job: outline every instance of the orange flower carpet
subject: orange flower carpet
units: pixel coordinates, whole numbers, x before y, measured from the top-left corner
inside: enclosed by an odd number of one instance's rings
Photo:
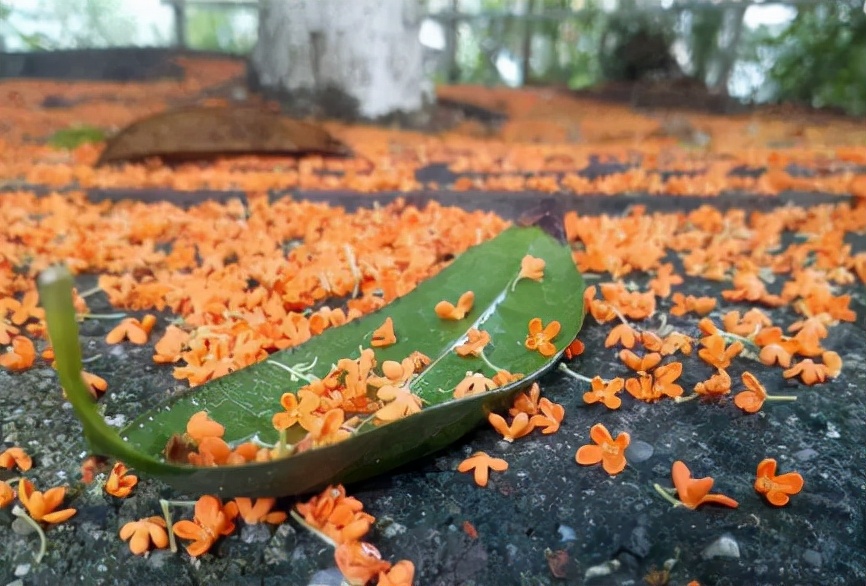
[[[669,111],[638,112],[547,89],[440,88],[440,95],[504,114],[497,125],[468,118],[433,133],[329,122],[323,125],[355,153],[347,158],[246,156],[170,164],[155,159],[97,168],[102,142],[65,150],[48,144],[55,132],[88,125],[111,133],[140,117],[179,105],[229,104],[244,67],[236,61],[184,57],[185,78],[133,83],[0,79],[0,530],[1,583],[188,584],[498,584],[849,584],[866,582],[866,478],[866,366],[866,132],[861,122],[798,110],[766,109],[728,117]],[[519,221],[542,218],[569,246],[588,287],[564,312],[587,312],[578,341],[560,339],[558,321],[528,322],[525,350],[549,356],[567,347],[565,362],[475,432],[433,457],[365,482],[294,499],[219,499],[211,495],[182,495],[120,463],[89,459],[81,428],[57,383],[33,277],[61,260],[74,272],[87,383],[116,427],[171,395],[230,373],[385,306],[444,268],[459,254]],[[223,451],[222,426],[201,414],[190,420],[186,435],[202,449],[189,461],[206,466],[271,457],[248,447]],[[382,387],[388,420],[410,416],[424,406],[394,387]],[[273,421],[279,430],[309,416],[304,401],[288,396]],[[435,306],[441,319],[460,319],[473,304],[468,295]],[[490,336],[475,330],[458,352],[480,356]],[[520,279],[547,279],[543,260],[526,257]],[[482,392],[500,382],[468,378],[454,394]],[[341,438],[342,424],[319,420],[316,437]],[[384,323],[374,343],[387,346],[400,324]],[[390,366],[394,380],[414,374],[412,360]],[[171,499],[173,523],[168,526],[159,499]]]

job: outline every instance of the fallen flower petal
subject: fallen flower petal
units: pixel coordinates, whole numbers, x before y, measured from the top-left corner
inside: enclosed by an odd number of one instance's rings
[[[601,377],[597,376],[591,380],[591,390],[583,394],[583,401],[588,404],[602,402],[608,409],[618,409],[621,405],[622,401],[617,395],[623,391],[625,383],[624,379],[618,377],[613,379],[606,384]]]
[[[150,517],[126,523],[121,529],[119,533],[120,538],[124,541],[129,541],[129,548],[132,553],[138,555],[142,555],[150,549],[151,544],[158,549],[162,549],[167,547],[169,543],[169,538],[166,529],[166,522],[162,517],[157,516]]]
[[[604,347],[612,347],[619,343],[625,348],[629,349],[633,348],[637,340],[638,335],[630,325],[622,323],[612,328],[605,340]]]
[[[522,412],[513,417],[511,425],[506,424],[505,419],[501,416],[495,413],[488,414],[488,421],[503,437],[505,441],[511,442],[530,433],[533,429],[534,425],[526,413]]]
[[[521,261],[521,265],[517,280],[525,279],[529,279],[540,282],[543,281],[544,271],[546,264],[543,259],[534,257],[530,255],[525,255]]]
[[[21,472],[29,470],[32,466],[32,458],[26,453],[24,449],[16,446],[13,446],[0,453],[0,467],[7,469],[11,469],[15,465]]]
[[[472,327],[467,334],[467,341],[455,348],[457,354],[464,357],[471,356],[477,357],[481,355],[485,347],[491,340],[489,332],[484,331],[480,331]]]
[[[441,301],[435,306],[434,310],[438,317],[447,320],[462,320],[471,310],[474,303],[474,293],[470,290],[461,295],[456,306],[447,301]]]
[[[9,483],[0,479],[0,508],[4,508],[13,502],[16,496],[16,494]]]
[[[21,502],[27,509],[31,517],[36,521],[41,521],[54,524],[64,522],[76,513],[76,509],[70,508],[56,511],[63,501],[66,493],[66,487],[55,487],[44,492],[36,491],[33,484],[28,479],[22,479],[19,483],[19,498]]]
[[[220,536],[230,534],[235,530],[234,518],[238,515],[237,506],[233,502],[227,503],[224,507],[219,499],[210,495],[204,495],[196,502],[194,520],[181,520],[173,524],[173,533],[183,539],[191,540],[194,542],[186,546],[187,552],[194,557],[201,556],[209,550]]]
[[[596,443],[582,446],[576,452],[575,458],[578,464],[585,465],[593,465],[601,462],[604,469],[608,474],[613,475],[620,473],[626,465],[625,451],[630,442],[630,434],[623,432],[614,440],[605,426],[599,423],[594,425],[590,430],[590,437]]]
[[[528,327],[529,333],[525,341],[525,348],[533,351],[537,350],[543,356],[550,357],[556,354],[556,349],[552,341],[556,337],[560,330],[561,326],[558,321],[551,321],[547,326],[543,327],[542,320],[536,317],[530,320]]]
[[[245,498],[239,497],[234,499],[240,516],[246,524],[257,524],[261,523],[280,524],[286,520],[287,514],[281,511],[271,511],[276,502],[276,498],[262,498],[256,499],[254,504],[251,498]]]
[[[477,395],[496,388],[497,384],[492,380],[479,373],[468,373],[466,377],[457,385],[453,393],[453,397],[457,399]]]
[[[541,428],[541,432],[546,435],[554,433],[559,430],[560,425],[565,415],[565,411],[562,405],[552,402],[546,398],[542,398],[539,403],[539,410],[542,412],[533,416],[530,420],[530,424],[534,427]]]
[[[783,372],[784,378],[793,378],[799,376],[802,382],[807,385],[812,385],[822,383],[825,381],[829,373],[827,367],[823,364],[815,363],[812,359],[808,358],[802,360]]]
[[[460,472],[467,472],[474,469],[474,479],[477,485],[483,487],[487,486],[490,470],[501,472],[507,470],[509,464],[503,459],[497,458],[493,458],[483,451],[479,451],[462,461],[458,466],[457,470]]]
[[[802,490],[804,483],[802,476],[796,472],[792,472],[776,476],[777,463],[775,459],[768,458],[763,460],[758,464],[754,486],[755,490],[766,498],[773,506],[785,506],[789,501],[789,495],[795,495]]]
[[[34,344],[28,337],[17,335],[11,339],[11,348],[6,352],[0,354],[0,366],[12,371],[21,371],[30,368],[34,363],[36,354]]]
[[[363,586],[382,572],[387,572],[391,566],[389,562],[382,560],[380,552],[373,545],[363,542],[354,541],[341,544],[335,549],[335,561],[349,586]]]
[[[124,498],[128,496],[138,481],[137,476],[129,474],[125,465],[118,461],[114,466],[105,483],[104,488],[107,493],[115,497]]]
[[[401,560],[396,563],[386,572],[380,572],[378,578],[377,586],[412,586],[413,584],[415,569],[413,562],[406,560]]]
[[[724,495],[709,493],[714,483],[714,479],[710,477],[698,479],[693,479],[687,466],[681,461],[675,461],[672,466],[672,478],[680,502],[688,508],[695,509],[702,504],[713,503],[734,508],[738,508],[738,502]]]
[[[627,349],[622,349],[619,354],[620,359],[631,369],[637,372],[649,372],[659,364],[662,358],[660,354],[656,352],[649,353],[641,357]]]
[[[186,432],[193,440],[199,443],[206,437],[214,437],[221,438],[225,431],[224,426],[212,420],[206,411],[199,411],[193,415],[187,423]]]
[[[393,318],[387,317],[383,324],[372,333],[371,342],[371,346],[376,347],[386,347],[395,344],[397,340],[394,330]]]

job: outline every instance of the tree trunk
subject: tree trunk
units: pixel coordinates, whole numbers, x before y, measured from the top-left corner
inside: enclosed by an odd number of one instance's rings
[[[288,99],[289,109],[299,112],[345,118],[362,118],[375,119],[397,113],[408,113],[420,110],[432,96],[432,83],[425,81],[422,63],[423,48],[418,38],[421,16],[420,3],[415,0],[282,0],[264,3],[259,26],[259,41],[252,55],[253,83],[266,91],[270,90]]]

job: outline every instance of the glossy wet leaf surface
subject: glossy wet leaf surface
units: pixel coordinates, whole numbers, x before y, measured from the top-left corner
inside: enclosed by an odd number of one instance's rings
[[[120,432],[127,443],[97,418],[94,406],[86,396],[76,398],[74,364],[54,333],[59,324],[51,323],[60,369],[71,380],[66,386],[95,450],[119,458],[145,472],[162,478],[182,491],[254,496],[298,494],[335,482],[349,482],[372,476],[447,446],[483,421],[489,411],[505,408],[515,392],[548,370],[579,330],[583,319],[582,300],[583,281],[574,267],[569,249],[538,228],[511,228],[493,240],[468,250],[440,273],[376,313],[322,333],[301,346],[274,354],[267,360],[190,390],[162,407],[139,416]],[[161,453],[172,435],[183,432],[192,413],[203,410],[226,427],[224,439],[230,443],[256,438],[267,443],[278,439],[271,422],[273,414],[281,409],[279,401],[283,392],[296,391],[306,382],[284,368],[302,371],[304,376],[325,377],[340,358],[357,358],[360,348],[370,346],[371,333],[389,316],[393,320],[398,343],[376,351],[377,362],[402,359],[417,350],[430,357],[433,363],[411,382],[411,388],[426,404],[421,413],[382,426],[365,425],[349,440],[277,461],[234,467],[197,468],[161,462]],[[497,367],[526,375],[521,381],[475,397],[454,401],[452,391],[470,370],[492,376],[496,372],[480,358],[459,357],[454,351],[471,327],[487,331],[492,339],[484,354]],[[529,320],[559,321],[563,328],[555,340],[557,355],[547,358],[524,347]],[[454,302],[469,289],[476,295],[473,309],[462,321],[441,320],[432,309],[442,299]],[[522,258],[527,254],[546,260],[544,281],[516,280]]]

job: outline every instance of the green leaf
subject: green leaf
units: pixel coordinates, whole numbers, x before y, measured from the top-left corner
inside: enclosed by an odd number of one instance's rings
[[[48,140],[48,144],[55,148],[71,150],[85,143],[99,143],[104,141],[106,137],[105,132],[101,129],[96,127],[83,125],[85,126],[74,126],[56,131]]]
[[[376,313],[326,331],[298,347],[273,354],[269,359],[197,387],[136,418],[119,433],[105,424],[80,377],[81,361],[71,297],[72,278],[53,269],[40,275],[40,288],[61,381],[84,425],[85,434],[95,452],[114,457],[185,492],[256,496],[274,496],[304,493],[336,482],[349,483],[378,474],[448,446],[482,422],[490,411],[507,408],[515,393],[551,368],[577,334],[583,321],[582,293],[584,286],[567,248],[539,228],[510,228],[492,240],[467,250],[440,273]],[[295,392],[307,382],[302,377],[325,377],[340,358],[357,358],[387,316],[393,319],[398,343],[375,351],[377,362],[400,360],[417,350],[429,356],[433,363],[409,384],[426,405],[420,413],[383,425],[365,424],[348,440],[267,463],[202,468],[163,462],[161,454],[170,437],[183,432],[191,415],[203,409],[226,428],[224,439],[230,443],[256,438],[269,443],[278,440],[271,422],[283,392]],[[488,332],[493,340],[484,351],[487,361],[509,371],[526,375],[522,381],[476,396],[454,401],[452,391],[470,370],[493,376],[494,370],[482,357],[462,358],[454,352],[472,326]],[[545,324],[557,319],[563,328],[554,341],[558,353],[549,359],[524,347],[529,322],[535,316]],[[443,321],[434,314],[433,307],[443,299],[454,303],[467,289],[475,292],[475,306],[463,321]],[[544,281],[516,280],[523,256],[528,254],[546,260]]]

